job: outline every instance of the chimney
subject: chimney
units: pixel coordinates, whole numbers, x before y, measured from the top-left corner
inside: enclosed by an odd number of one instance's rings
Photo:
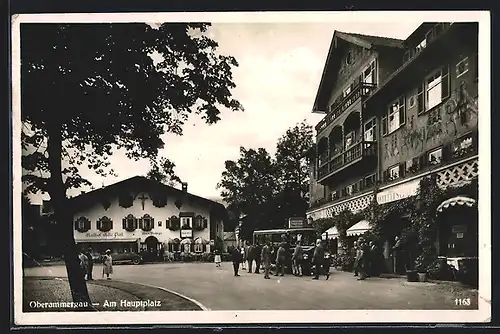
[[[186,182],[182,182],[182,190],[184,193],[188,193],[187,192],[188,183]]]

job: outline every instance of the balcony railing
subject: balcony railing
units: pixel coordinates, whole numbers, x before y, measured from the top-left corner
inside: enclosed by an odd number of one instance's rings
[[[360,141],[342,152],[334,155],[330,157],[328,164],[325,164],[325,160],[320,160],[323,164],[323,166],[320,162],[320,167],[318,170],[318,181],[328,176],[333,173],[341,170],[366,156],[376,156],[377,152],[377,146],[376,142],[368,141]]]
[[[376,88],[376,84],[370,84],[361,82],[355,87],[353,89],[347,96],[340,99],[335,102],[332,106],[331,110],[325,118],[318,123],[315,129],[319,132],[326,128],[330,124],[341,115],[344,111],[361,97],[365,97],[371,94],[372,91]]]
[[[425,38],[425,47],[420,46],[420,45],[413,48],[409,50],[404,54],[403,59],[403,64],[407,63],[420,53],[424,49],[428,47],[430,43],[431,43],[437,38],[445,32],[453,23],[438,23],[431,29],[426,33]]]

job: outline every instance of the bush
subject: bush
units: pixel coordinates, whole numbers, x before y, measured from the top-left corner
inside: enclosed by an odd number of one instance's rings
[[[353,269],[354,264],[354,260],[349,254],[343,253],[345,254],[334,254],[331,259],[332,266],[337,267],[341,267],[343,271],[352,271]]]
[[[203,253],[201,257],[201,261],[206,262],[214,262],[214,254],[212,253]]]
[[[478,288],[478,259],[464,259],[459,261],[459,269],[456,275],[458,281],[466,285],[473,287]]]
[[[180,260],[183,262],[192,262],[194,258],[192,254],[190,253],[186,253],[182,252],[180,255]]]
[[[438,258],[432,262],[430,266],[426,270],[429,278],[431,279],[440,280],[451,281],[456,279],[456,269],[452,266],[448,264],[446,258]]]

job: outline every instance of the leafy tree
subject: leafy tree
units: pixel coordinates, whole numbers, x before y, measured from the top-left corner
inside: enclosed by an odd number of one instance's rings
[[[246,149],[240,146],[240,158],[236,161],[229,160],[225,162],[225,169],[222,174],[222,178],[217,186],[221,191],[221,196],[228,205],[228,209],[238,217],[242,214],[248,215],[246,226],[240,233],[244,236],[248,234],[246,231],[247,226],[251,230],[264,226],[269,219],[268,210],[268,203],[272,202],[277,188],[273,162],[271,156],[264,148],[254,149]]]
[[[146,158],[153,159],[164,145],[161,136],[166,132],[182,135],[182,126],[192,112],[198,114],[209,124],[218,122],[222,109],[242,110],[240,103],[232,98],[231,89],[235,87],[232,77],[232,68],[239,65],[233,57],[217,54],[217,43],[204,34],[210,24],[198,23],[171,23],[153,27],[144,23],[92,24],[21,24],[21,66],[23,169],[27,192],[44,192],[50,195],[55,219],[58,225],[72,296],[75,302],[91,302],[79,264],[72,223],[72,211],[67,202],[67,189],[91,184],[79,174],[83,165],[101,175],[112,172],[108,158],[117,149],[123,149],[129,158],[137,159]]]
[[[287,219],[293,216],[304,217],[308,207],[309,195],[309,165],[307,159],[307,155],[313,145],[313,131],[312,127],[304,121],[290,128],[289,128],[283,136],[278,140],[275,160],[276,170],[276,176],[279,189],[278,195],[275,201],[276,205],[277,214],[282,222],[286,224]]]
[[[158,160],[154,160],[151,165],[151,167],[147,174],[148,178],[165,184],[174,187],[180,184],[181,180],[176,174],[174,170],[175,168],[175,163],[164,157],[162,157]]]

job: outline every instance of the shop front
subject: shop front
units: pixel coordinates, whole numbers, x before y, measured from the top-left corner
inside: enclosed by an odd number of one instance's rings
[[[456,270],[460,270],[460,263],[464,260],[478,259],[478,250],[479,246],[478,237],[478,213],[476,200],[467,196],[456,196],[442,202],[437,209],[437,216],[440,228],[439,229],[437,248],[438,248],[438,255],[442,257],[446,257],[448,264],[452,265]]]

